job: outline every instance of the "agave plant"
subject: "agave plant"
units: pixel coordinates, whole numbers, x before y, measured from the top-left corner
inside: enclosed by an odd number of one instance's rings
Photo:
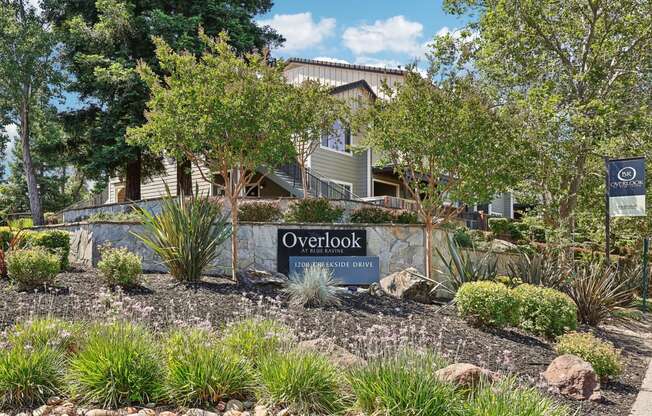
[[[507,266],[507,273],[511,280],[558,289],[561,289],[568,280],[571,273],[571,264],[565,260],[559,253],[553,250],[545,250],[542,252],[529,255],[522,253],[517,260],[510,262]]]
[[[453,294],[465,283],[468,282],[484,280],[495,280],[497,273],[497,258],[490,252],[481,255],[474,250],[463,250],[451,235],[447,235],[447,246],[450,257],[446,256],[437,248],[437,253],[446,269],[437,271],[445,275],[449,278],[450,287]]]
[[[218,256],[218,250],[221,244],[231,236],[231,226],[227,221],[227,217],[221,214],[221,210],[219,206],[198,195],[198,188],[193,196],[187,197],[182,196],[172,197],[166,186],[166,194],[160,214],[154,215],[143,209],[138,210],[144,229],[144,233],[133,233],[138,238],[158,255],[173,277],[184,282],[195,282],[200,280],[205,271]]]

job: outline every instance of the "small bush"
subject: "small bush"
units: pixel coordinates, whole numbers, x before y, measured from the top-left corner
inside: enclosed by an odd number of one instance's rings
[[[70,234],[65,231],[55,231],[27,232],[24,234],[22,243],[26,248],[41,247],[46,249],[51,253],[57,256],[60,260],[60,270],[66,270],[69,265],[70,239]]]
[[[293,352],[285,355],[277,354],[269,356],[260,363],[259,372],[261,387],[258,392],[259,400],[270,405],[279,406],[289,408],[292,414],[317,414],[332,415],[342,411],[344,407],[343,393],[341,387],[340,370],[336,369],[325,357],[312,353],[301,353]]]
[[[22,288],[30,288],[39,286],[52,284],[60,270],[60,259],[55,255],[40,247],[18,250],[13,250],[8,253],[6,257],[7,272],[10,279]]]
[[[297,306],[310,306],[308,307],[336,305],[340,303],[338,292],[337,283],[334,278],[331,270],[320,265],[316,264],[304,269],[302,274],[292,274],[289,278],[285,291],[290,297],[290,303]]]
[[[81,344],[82,336],[81,325],[75,324],[50,317],[44,318],[38,318],[18,323],[8,332],[8,340],[13,347],[40,348],[52,348],[56,350],[70,354],[77,352]]]
[[[413,212],[407,211],[403,211],[396,215],[394,219],[394,223],[399,224],[416,224],[420,223],[419,219],[418,214]]]
[[[500,238],[507,238],[513,241],[517,241],[523,239],[524,235],[523,236],[522,228],[527,226],[512,222],[506,218],[489,218],[488,223],[490,229],[495,237]]]
[[[365,414],[384,415],[398,414],[407,415],[457,415],[461,409],[462,402],[454,386],[439,381],[435,375],[435,371],[446,365],[445,361],[433,354],[428,354],[417,356],[410,353],[402,353],[395,357],[379,358],[371,361],[364,367],[354,370],[349,374],[348,379],[356,399],[355,408]]]
[[[14,234],[11,230],[4,228],[0,228],[0,250],[7,250],[10,242],[12,239]]]
[[[577,324],[577,309],[572,299],[565,294],[556,290],[528,284],[522,284],[514,289],[514,293],[519,299],[519,327],[529,332],[539,335],[550,337],[562,334],[567,331],[575,329]]]
[[[350,221],[352,223],[363,223],[374,224],[391,223],[394,218],[392,212],[386,209],[378,207],[365,207],[356,210],[351,214]]]
[[[29,348],[22,346],[14,346],[10,348],[0,349],[0,408],[9,407],[33,406],[43,403],[50,397],[59,393],[63,374],[63,364],[60,352],[50,348]]]
[[[166,347],[166,363],[165,392],[176,406],[202,406],[216,404],[220,401],[231,398],[238,398],[243,399],[253,388],[253,373],[251,367],[239,356],[224,349],[213,334],[203,330],[195,329],[175,331],[169,336]]]
[[[472,239],[470,235],[465,227],[458,227],[453,234],[453,238],[456,243],[459,247],[466,248],[473,247],[473,243]]]
[[[277,203],[263,202],[251,202],[240,205],[238,212],[238,219],[242,222],[275,222],[282,218],[282,213]]]
[[[101,250],[101,259],[98,263],[97,267],[105,283],[111,286],[118,285],[126,287],[135,286],[140,283],[142,272],[141,257],[131,252],[126,248],[114,248],[106,247]]]
[[[514,326],[518,324],[519,312],[519,304],[518,300],[511,289],[500,283],[485,281],[463,283],[455,297],[458,312],[464,318],[476,324],[498,327]]]
[[[257,365],[263,357],[281,351],[288,344],[291,334],[289,329],[272,320],[266,319],[248,319],[231,325],[227,328],[224,336],[222,342],[229,350],[249,360],[253,365]]]
[[[566,406],[557,404],[554,400],[544,395],[535,388],[521,388],[514,379],[510,378],[492,385],[486,385],[472,393],[467,404],[467,411],[463,415],[474,416],[569,416],[573,414]]]
[[[590,363],[598,376],[602,378],[617,376],[622,372],[621,355],[619,351],[610,343],[599,339],[590,333],[581,333],[573,332],[559,337],[555,348],[556,352],[561,355],[566,354],[570,354],[575,355]]]
[[[344,209],[333,206],[329,200],[324,198],[308,198],[297,201],[290,206],[286,216],[287,222],[300,223],[335,223],[340,221],[343,215]]]
[[[85,403],[114,408],[134,404],[145,404],[156,401],[161,391],[161,381],[164,374],[160,364],[161,359],[156,342],[145,329],[139,326],[125,323],[115,323],[108,325],[99,325],[91,328],[88,338],[77,355],[71,358],[67,375],[67,380],[73,397]]]

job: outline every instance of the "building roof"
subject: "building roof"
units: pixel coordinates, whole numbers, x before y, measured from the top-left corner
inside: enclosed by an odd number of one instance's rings
[[[373,90],[367,82],[364,79],[353,82],[334,87],[331,90],[331,94],[335,94],[339,93],[358,88],[361,88],[367,91],[374,100],[378,97]]]
[[[285,61],[289,64],[293,63],[302,64],[309,64],[316,65],[339,68],[365,71],[386,74],[400,75],[402,76],[407,74],[406,70],[391,68],[385,68],[361,65],[349,64],[336,62],[324,61],[301,58],[290,58]]]

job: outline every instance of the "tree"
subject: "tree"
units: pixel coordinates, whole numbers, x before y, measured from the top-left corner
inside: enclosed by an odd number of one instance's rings
[[[6,131],[0,130],[0,183],[3,183],[7,165],[7,158],[6,154],[7,150],[7,146],[10,140],[9,136]]]
[[[293,132],[290,113],[286,110],[294,96],[291,86],[286,83],[281,66],[269,66],[263,54],[249,53],[241,57],[229,46],[227,34],[222,33],[216,40],[199,32],[208,49],[198,58],[187,52],[177,53],[160,38],[155,40],[158,63],[166,75],[162,80],[148,64],[141,63],[137,69],[152,93],[146,114],[147,124],[128,130],[129,142],[147,146],[156,153],[166,153],[180,160],[188,159],[198,167],[205,179],[224,188],[226,198],[230,205],[233,234],[231,240],[233,279],[237,280],[238,253],[237,237],[239,203],[260,167],[272,168],[293,159],[295,155],[291,137]]]
[[[295,133],[292,138],[297,153],[297,163],[301,171],[302,185],[305,199],[309,196],[309,187],[307,175],[307,166],[309,158],[319,146],[323,137],[333,134],[336,121],[346,119],[347,107],[346,103],[332,95],[329,87],[325,86],[314,80],[308,80],[295,87],[295,96],[291,103],[294,107],[286,109],[293,117]]]
[[[472,13],[479,18],[470,24],[470,29],[477,33],[477,45],[472,58],[483,78],[504,102],[511,101],[521,114],[523,123],[519,130],[531,138],[537,154],[524,187],[535,191],[543,203],[547,221],[552,224],[574,226],[575,213],[582,194],[586,194],[587,179],[594,175],[602,176],[601,156],[626,156],[636,154],[609,148],[609,144],[635,135],[644,123],[631,121],[650,117],[650,66],[652,52],[652,0],[571,0],[562,2],[549,0],[533,1],[498,0],[446,0],[445,7],[453,13]],[[602,201],[591,199],[584,204],[596,206]]]
[[[155,36],[162,37],[174,50],[187,50],[198,55],[203,47],[197,33],[201,25],[211,36],[228,29],[232,45],[240,52],[281,44],[283,38],[268,27],[259,27],[254,20],[255,15],[267,12],[272,6],[271,0],[198,0],[178,2],[159,0],[42,0],[43,15],[53,24],[62,41],[61,53],[67,70],[75,77],[70,87],[80,98],[83,105],[65,114],[70,147],[77,149],[73,162],[91,179],[105,181],[107,176],[116,174],[125,178],[127,199],[140,199],[141,174],[145,176],[159,172],[162,166],[159,159],[145,148],[128,144],[125,140],[126,129],[144,124],[145,105],[149,92],[136,72],[136,64],[142,60],[158,71],[155,56],[155,46],[151,39]]]
[[[15,123],[18,127],[22,159],[29,200],[29,205],[34,225],[40,225],[44,222],[42,206],[35,170],[33,165],[30,145],[32,123],[31,118],[35,109],[45,106],[53,94],[53,87],[56,87],[60,79],[53,62],[55,40],[33,8],[26,5],[23,0],[1,0],[0,5],[0,106],[1,118],[4,122]]]
[[[459,213],[463,206],[458,203],[471,205],[488,201],[497,194],[505,191],[515,182],[520,171],[517,161],[518,147],[504,115],[499,109],[492,108],[493,104],[475,85],[472,79],[467,77],[455,77],[436,84],[429,78],[424,78],[413,69],[406,74],[404,82],[394,89],[384,86],[388,100],[378,100],[358,114],[357,125],[366,128],[363,143],[381,155],[381,163],[391,165],[416,203],[417,210],[424,223],[426,235],[426,273],[431,279],[433,254],[432,241],[433,230]]]

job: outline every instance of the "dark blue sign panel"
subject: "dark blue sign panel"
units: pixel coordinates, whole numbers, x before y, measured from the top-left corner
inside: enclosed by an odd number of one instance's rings
[[[633,158],[628,159],[608,160],[608,185],[609,207],[610,216],[616,217],[621,216],[645,216],[645,158]]]
[[[376,256],[333,256],[323,257],[301,256],[290,256],[289,261],[290,275],[295,274],[301,274],[305,268],[317,264],[332,271],[335,278],[340,284],[347,285],[367,285],[379,281],[380,276],[379,265],[379,258]]]

